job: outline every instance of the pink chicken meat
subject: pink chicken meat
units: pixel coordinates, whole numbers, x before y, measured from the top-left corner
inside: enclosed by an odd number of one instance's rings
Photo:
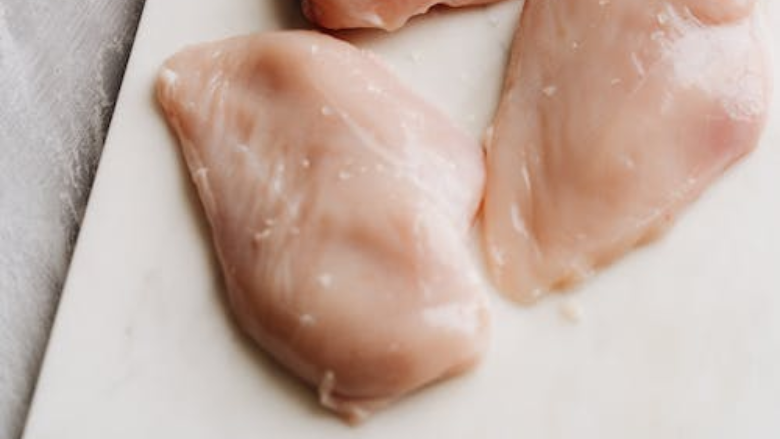
[[[439,112],[407,89],[373,57],[345,43],[317,33],[300,31],[260,34],[189,48],[166,62],[158,81],[158,98],[180,141],[186,161],[204,206],[226,282],[229,303],[241,327],[274,358],[319,391],[322,404],[349,419],[358,420],[383,405],[432,382],[462,372],[478,362],[486,346],[489,328],[489,306],[465,243],[479,204],[484,182],[482,149]]]
[[[426,13],[432,7],[439,4],[454,7],[481,5],[496,2],[501,0],[303,0],[303,9],[306,16],[312,21],[323,27],[332,29],[369,28],[378,28],[390,31],[398,29],[414,16]]]
[[[771,77],[761,13],[752,0],[527,0],[514,44],[500,108],[486,140],[488,155],[488,180],[484,210],[484,243],[492,276],[500,290],[520,301],[533,301],[543,292],[576,283],[635,247],[655,238],[672,223],[676,215],[732,164],[755,148],[766,119]]]

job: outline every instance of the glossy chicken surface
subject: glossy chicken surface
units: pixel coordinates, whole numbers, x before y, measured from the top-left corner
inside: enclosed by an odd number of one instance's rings
[[[214,243],[224,273],[230,305],[241,327],[280,363],[319,390],[321,403],[350,420],[358,420],[383,405],[429,383],[464,371],[477,362],[485,349],[489,330],[489,308],[471,256],[464,244],[478,207],[484,183],[484,162],[480,145],[454,127],[445,116],[408,90],[372,56],[336,39],[312,32],[277,32],[237,38],[190,48],[167,61],[158,79],[158,98],[178,137],[212,229]]]
[[[455,7],[472,6],[493,3],[501,0],[303,0],[303,9],[306,16],[313,22],[325,28],[334,29],[367,28],[378,28],[390,31],[400,28],[412,17],[425,13],[432,7],[440,4]]]
[[[578,282],[635,247],[653,239],[671,224],[677,214],[732,164],[755,148],[765,121],[770,91],[770,72],[760,8],[752,0],[673,0],[527,0],[513,47],[500,109],[486,138],[488,154],[488,182],[484,213],[484,244],[492,276],[502,292],[519,301],[532,301],[545,292]]]

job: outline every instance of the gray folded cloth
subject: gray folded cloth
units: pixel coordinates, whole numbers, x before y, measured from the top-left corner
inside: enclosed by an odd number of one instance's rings
[[[101,152],[104,139],[144,0],[95,0],[87,2],[76,0],[0,0],[0,438],[16,438],[21,433],[48,335]]]

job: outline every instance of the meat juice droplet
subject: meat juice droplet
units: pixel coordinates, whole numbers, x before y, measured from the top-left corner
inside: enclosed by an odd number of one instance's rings
[[[314,326],[316,323],[316,318],[310,314],[304,314],[299,317],[299,320],[302,326]]]
[[[318,283],[323,287],[325,288],[329,288],[332,286],[333,282],[333,277],[331,274],[327,273],[321,273],[317,278]]]
[[[169,87],[175,86],[178,80],[178,74],[168,68],[164,68],[160,75],[165,84]]]
[[[579,324],[582,320],[582,311],[578,304],[570,300],[566,300],[560,304],[558,309],[559,313],[564,320],[569,323],[574,324]]]
[[[262,231],[255,234],[253,238],[253,243],[257,245],[268,239],[271,235],[273,231],[269,228],[267,228]]]
[[[557,92],[558,90],[557,86],[553,85],[550,85],[545,87],[542,91],[545,96],[550,97],[554,96]]]

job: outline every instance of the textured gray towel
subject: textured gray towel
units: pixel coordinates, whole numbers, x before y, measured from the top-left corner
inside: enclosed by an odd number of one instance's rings
[[[20,434],[50,327],[90,188],[140,12],[144,0],[0,0],[0,438],[15,438]]]

